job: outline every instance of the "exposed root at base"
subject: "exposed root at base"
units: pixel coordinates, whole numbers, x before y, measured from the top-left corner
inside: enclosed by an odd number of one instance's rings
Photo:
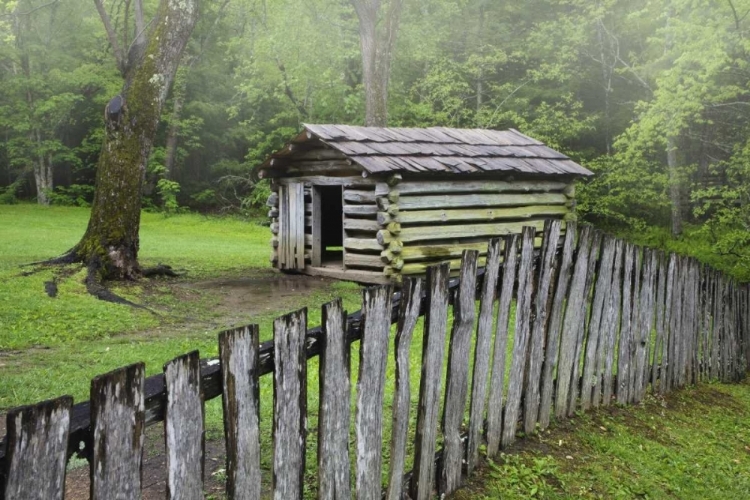
[[[136,308],[148,311],[155,315],[159,314],[147,307],[128,300],[116,294],[104,286],[98,276],[98,266],[91,264],[88,268],[87,276],[85,282],[88,293],[96,297],[97,299],[118,304],[127,305]]]
[[[150,278],[159,276],[176,277],[180,277],[186,273],[179,273],[173,270],[171,266],[160,263],[156,266],[150,268],[142,269],[141,274],[145,277]]]

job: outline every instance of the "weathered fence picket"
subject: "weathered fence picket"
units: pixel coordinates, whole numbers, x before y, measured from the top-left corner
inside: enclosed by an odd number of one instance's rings
[[[545,221],[539,267],[536,279],[537,287],[533,307],[533,323],[529,343],[528,371],[526,375],[526,388],[524,396],[524,432],[530,434],[534,432],[539,419],[540,393],[542,366],[545,355],[544,345],[548,323],[548,309],[550,305],[551,284],[556,268],[557,263],[555,258],[560,235],[561,221]]]
[[[320,396],[319,401],[318,426],[318,498],[328,500],[351,499],[349,448],[349,419],[351,411],[350,404],[350,349],[346,339],[345,321],[347,317],[342,305],[342,301],[339,299],[322,306],[322,322],[323,330],[319,369]]]
[[[393,403],[392,418],[389,479],[386,500],[401,500],[403,496],[403,479],[405,468],[409,418],[409,412],[411,404],[409,356],[414,329],[419,318],[423,286],[422,279],[406,278],[403,284],[395,345],[395,354],[396,358],[395,375],[396,392]]]
[[[367,288],[363,293],[362,315],[364,328],[360,343],[359,372],[357,387],[356,433],[357,441],[357,459],[356,490],[358,499],[381,500],[382,444],[382,426],[383,404],[390,324],[389,318],[392,290],[390,286]]]
[[[475,297],[478,250],[464,250],[459,276],[460,282],[454,302],[454,319],[449,348],[443,421],[444,450],[440,493],[447,495],[459,488],[461,484],[462,466],[464,454],[461,433],[468,389],[471,340],[475,317]]]
[[[204,448],[204,416],[200,376],[200,358],[197,350],[175,359],[164,366],[165,379],[167,394],[167,405],[165,413],[165,425],[167,476],[167,499],[176,499],[199,500],[203,499]]]
[[[94,378],[91,383],[91,419],[93,431],[93,453],[90,464],[91,472],[91,500],[108,500],[112,498],[127,500],[141,498],[141,468],[143,456],[144,434],[144,384],[145,364],[137,363]]]
[[[502,432],[502,422],[504,398],[505,370],[510,309],[516,278],[518,242],[518,236],[513,234],[505,237],[504,242],[504,253],[502,275],[502,282],[499,293],[499,301],[493,355],[492,369],[489,390],[487,418],[487,455],[491,457],[497,454],[500,447]]]
[[[484,278],[482,284],[475,351],[470,410],[469,431],[467,447],[467,474],[471,475],[479,460],[479,449],[481,445],[481,433],[484,422],[485,407],[491,348],[494,306],[497,298],[497,284],[499,275],[501,258],[501,239],[494,239],[489,242]]]
[[[435,467],[434,458],[437,436],[443,359],[445,347],[449,293],[448,283],[451,264],[447,262],[427,269],[427,297],[423,336],[423,349],[417,422],[413,474],[410,486],[410,497],[414,500],[425,500],[431,497],[435,475]]]
[[[219,355],[222,368],[222,397],[224,416],[225,439],[227,454],[226,467],[227,481],[226,491],[228,500],[242,499],[259,500],[261,492],[260,445],[259,368],[259,330],[257,325],[251,325],[223,332],[219,336]]]
[[[568,223],[564,240],[562,253],[550,316],[547,338],[546,352],[543,369],[539,421],[542,431],[549,426],[554,387],[554,374],[557,367],[562,326],[573,261],[573,255],[575,247],[576,223]]]
[[[580,234],[576,259],[571,280],[562,332],[558,365],[554,406],[556,418],[562,418],[568,413],[568,400],[571,389],[571,383],[574,365],[578,361],[575,357],[577,348],[578,334],[583,328],[584,321],[585,289],[589,255],[593,241],[593,230],[588,226],[584,226]]]
[[[305,358],[305,338],[307,323],[307,310],[303,309],[274,320],[274,407],[273,438],[274,442],[273,463],[273,494],[275,500],[301,500],[303,496],[306,444],[307,365]]]
[[[7,463],[5,487],[5,498],[10,499],[47,500],[63,500],[67,457],[66,452],[71,409],[73,401],[68,395],[59,398],[43,402],[36,405],[18,408],[9,412],[7,416]]]
[[[514,441],[519,420],[527,434],[548,426],[553,405],[557,418],[616,400],[623,404],[641,402],[648,390],[662,393],[705,380],[739,381],[750,364],[750,288],[692,259],[639,248],[584,226],[578,235],[575,223],[568,223],[561,242],[561,221],[547,221],[540,240],[533,226],[488,244],[485,269],[478,271],[479,248],[464,251],[458,278],[450,279],[450,262],[439,263],[428,269],[427,282],[407,278],[398,294],[389,287],[368,288],[363,294],[363,310],[347,316],[339,299],[322,306],[322,326],[308,330],[306,309],[278,318],[274,323],[274,339],[261,345],[256,324],[220,333],[218,359],[203,363],[194,351],[165,364],[164,374],[145,379],[142,362],[98,377],[91,382],[91,401],[73,406],[69,396],[8,412],[8,435],[0,444],[0,500],[63,498],[66,458],[84,442],[91,469],[91,499],[140,499],[145,424],[163,421],[165,430],[168,498],[203,499],[204,401],[222,395],[226,449],[226,494],[229,499],[257,499],[261,497],[263,453],[261,447],[260,376],[273,373],[273,446],[271,490],[275,499],[301,499],[306,494],[304,478],[314,474],[318,482],[312,493],[323,499],[351,499],[354,484],[357,498],[399,500],[405,497],[424,499],[451,493],[462,485],[464,463],[469,474],[477,467],[485,423],[488,457]],[[307,469],[307,361],[320,355],[316,473]],[[410,353],[414,329],[424,316],[419,399],[414,402],[410,389]],[[354,341],[360,341],[354,425],[357,452],[350,452],[352,405],[350,354]],[[411,404],[417,403],[413,471],[406,472]],[[386,400],[387,364],[392,340],[395,356],[395,389],[392,402]],[[392,404],[390,443],[383,443],[383,413]],[[510,307],[516,299],[515,332],[509,337]],[[453,326],[446,354],[449,303],[453,304]],[[389,444],[388,464],[383,463],[382,448]],[[383,469],[387,466],[387,490],[382,492]],[[504,392],[506,365],[509,369],[507,397]],[[397,323],[395,338],[390,338],[391,323]]]
[[[517,303],[515,319],[514,340],[508,388],[508,395],[503,420],[502,446],[507,447],[515,441],[516,431],[523,392],[523,384],[526,367],[531,317],[531,309],[533,297],[533,261],[535,229],[525,227],[522,234],[521,249],[521,257],[518,272],[518,284]]]

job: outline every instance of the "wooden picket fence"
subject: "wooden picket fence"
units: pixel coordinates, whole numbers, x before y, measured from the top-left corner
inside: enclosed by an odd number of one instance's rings
[[[559,220],[545,223],[541,249],[534,251],[535,228],[489,242],[485,268],[477,270],[478,252],[464,251],[459,278],[451,278],[448,262],[430,268],[425,282],[409,278],[395,295],[389,285],[364,290],[362,311],[346,316],[339,300],[323,305],[322,326],[308,330],[306,309],[278,318],[274,323],[274,340],[260,345],[258,326],[251,325],[219,334],[219,360],[201,361],[196,351],[165,364],[163,375],[145,378],[143,362],[94,378],[89,401],[75,405],[69,396],[9,411],[4,446],[0,446],[1,496],[6,499],[63,499],[67,457],[81,451],[90,461],[92,499],[140,499],[145,426],[163,420],[166,438],[168,499],[203,499],[204,401],[222,395],[226,445],[226,491],[229,499],[253,499],[261,497],[260,400],[259,377],[273,373],[273,498],[283,500],[303,498],[306,457],[307,359],[320,355],[316,493],[322,499],[425,499],[455,491],[478,464],[482,444],[491,457],[514,442],[519,429],[530,434],[548,426],[552,417],[561,418],[599,405],[637,403],[650,390],[660,393],[714,378],[726,382],[740,380],[750,362],[750,295],[746,287],[690,258],[639,248],[589,228],[569,223],[563,236]],[[412,397],[409,384],[409,351],[418,318],[424,317],[423,347],[412,472],[405,473]],[[358,340],[360,356],[354,425],[357,446],[350,446],[351,388],[349,346]],[[387,482],[383,486],[383,418],[392,418]],[[390,341],[394,342],[396,382],[385,380]],[[384,390],[395,382],[392,415],[384,415]],[[444,369],[450,303],[454,314]],[[516,311],[514,328],[508,328],[514,298]],[[390,337],[392,323],[397,324],[395,338]],[[443,393],[442,372],[448,373]],[[440,436],[444,447],[436,451]]]

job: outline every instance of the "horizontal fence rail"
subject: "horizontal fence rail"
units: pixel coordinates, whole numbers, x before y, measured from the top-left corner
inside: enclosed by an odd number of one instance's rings
[[[226,489],[228,498],[261,498],[261,463],[272,464],[271,492],[276,499],[297,499],[311,492],[319,498],[402,499],[426,499],[454,492],[476,468],[483,444],[490,458],[513,443],[519,430],[531,435],[558,419],[602,405],[638,403],[650,391],[660,394],[706,380],[738,381],[750,364],[750,289],[692,259],[638,247],[586,227],[546,220],[539,249],[534,247],[539,235],[534,227],[489,242],[485,268],[478,269],[478,250],[464,250],[459,277],[451,279],[449,262],[429,267],[426,280],[408,278],[398,293],[387,286],[364,289],[362,310],[347,316],[339,299],[323,306],[322,326],[308,329],[306,309],[282,316],[273,323],[274,340],[261,344],[256,324],[220,333],[218,359],[201,360],[195,351],[166,363],[163,374],[146,378],[142,362],[94,378],[89,401],[74,405],[68,396],[12,410],[7,414],[7,435],[0,444],[0,499],[63,498],[66,462],[74,452],[90,460],[92,498],[140,498],[145,426],[164,421],[168,498],[203,498],[204,460],[204,401],[222,396],[226,451]],[[272,449],[261,450],[260,377],[273,373]],[[421,333],[422,347],[418,394],[410,388],[410,354],[413,338]],[[317,393],[317,428],[308,428],[308,392]],[[319,386],[308,386],[308,360],[316,356]],[[316,432],[316,460],[307,461],[309,433]],[[359,342],[357,373],[351,373],[351,344]],[[395,381],[387,379],[388,356],[394,356]],[[304,479],[310,463],[315,464],[315,485]],[[389,415],[384,395],[388,386],[394,389]],[[390,441],[384,444],[385,421],[390,421]],[[408,455],[412,453],[413,470],[405,472]],[[416,328],[419,318],[425,318],[422,332]]]

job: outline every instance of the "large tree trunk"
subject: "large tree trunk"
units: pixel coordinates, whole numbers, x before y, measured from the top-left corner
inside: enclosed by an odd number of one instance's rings
[[[52,159],[50,155],[47,159],[43,154],[40,154],[33,167],[37,196],[38,205],[50,205],[48,194],[53,188],[53,176]]]
[[[365,88],[365,101],[366,107],[365,126],[387,126],[387,102],[392,56],[402,8],[404,0],[390,0],[387,13],[383,23],[384,27],[378,32],[378,14],[381,4],[381,0],[351,0],[359,20],[361,51],[363,67],[363,80]]]
[[[141,210],[141,192],[146,167],[163,105],[178,65],[180,57],[194,27],[198,14],[197,0],[161,0],[158,12],[143,55],[127,69],[125,85],[121,94],[125,104],[119,113],[112,113],[109,105],[106,114],[106,134],[98,164],[95,195],[87,230],[78,245],[72,250],[71,255],[87,264],[99,279],[134,279],[141,273],[137,260],[139,245],[139,230]]]

